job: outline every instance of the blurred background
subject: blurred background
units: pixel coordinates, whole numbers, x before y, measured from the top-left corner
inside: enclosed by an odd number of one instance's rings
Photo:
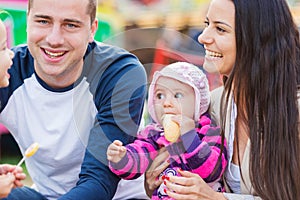
[[[175,61],[185,61],[190,62],[198,66],[205,72],[202,68],[204,53],[203,47],[198,43],[197,38],[203,29],[205,16],[209,0],[98,0],[98,8],[97,17],[99,21],[99,27],[95,37],[96,40],[122,47],[136,55],[144,65],[148,76],[148,82],[150,82],[154,71],[159,70],[164,66]],[[3,17],[7,30],[8,36],[8,46],[11,47],[20,44],[26,43],[26,24],[27,0],[0,0],[0,9],[8,11],[10,16]],[[0,163],[4,163],[17,164],[21,156],[20,152],[14,140],[7,129],[0,124]],[[300,24],[300,0],[292,0],[288,1],[297,24]],[[207,74],[211,90],[221,85],[221,77],[216,74]],[[30,176],[24,184],[31,185]],[[26,171],[24,164],[23,167]]]

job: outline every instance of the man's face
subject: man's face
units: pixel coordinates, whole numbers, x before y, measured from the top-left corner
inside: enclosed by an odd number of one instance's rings
[[[28,37],[27,39],[29,49],[35,60],[35,70],[39,77],[49,85],[54,88],[60,88],[68,86],[75,82],[82,70],[83,64],[83,57],[87,47],[88,43],[93,41],[94,34],[97,29],[97,21],[93,22],[91,26],[90,17],[87,11],[88,0],[34,0],[28,13],[27,32]]]

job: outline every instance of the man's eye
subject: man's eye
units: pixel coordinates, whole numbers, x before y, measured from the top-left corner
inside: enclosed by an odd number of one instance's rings
[[[43,24],[47,24],[49,22],[46,20],[37,20],[38,23]]]
[[[71,28],[76,28],[78,26],[74,24],[66,24],[66,27]]]
[[[177,93],[173,96],[176,98],[182,98],[183,96],[183,94],[181,93]]]

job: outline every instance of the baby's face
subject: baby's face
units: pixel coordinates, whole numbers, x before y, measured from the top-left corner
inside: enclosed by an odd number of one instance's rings
[[[8,86],[10,76],[7,71],[10,67],[12,64],[12,59],[14,55],[14,53],[8,48],[7,47],[7,38],[6,29],[2,21],[0,19],[0,62],[0,87],[4,87]]]
[[[154,89],[154,94],[153,99],[154,103],[154,107],[157,119],[160,124],[162,124],[161,118],[165,114],[182,115],[193,119],[194,115],[195,107],[195,94],[193,88],[187,84],[181,82],[172,78],[162,76],[157,80],[156,85]]]

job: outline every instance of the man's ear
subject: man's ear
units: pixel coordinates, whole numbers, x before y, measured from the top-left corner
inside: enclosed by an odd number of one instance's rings
[[[98,28],[98,21],[97,17],[96,17],[91,26],[91,32],[89,42],[93,42],[94,41],[94,37]]]

